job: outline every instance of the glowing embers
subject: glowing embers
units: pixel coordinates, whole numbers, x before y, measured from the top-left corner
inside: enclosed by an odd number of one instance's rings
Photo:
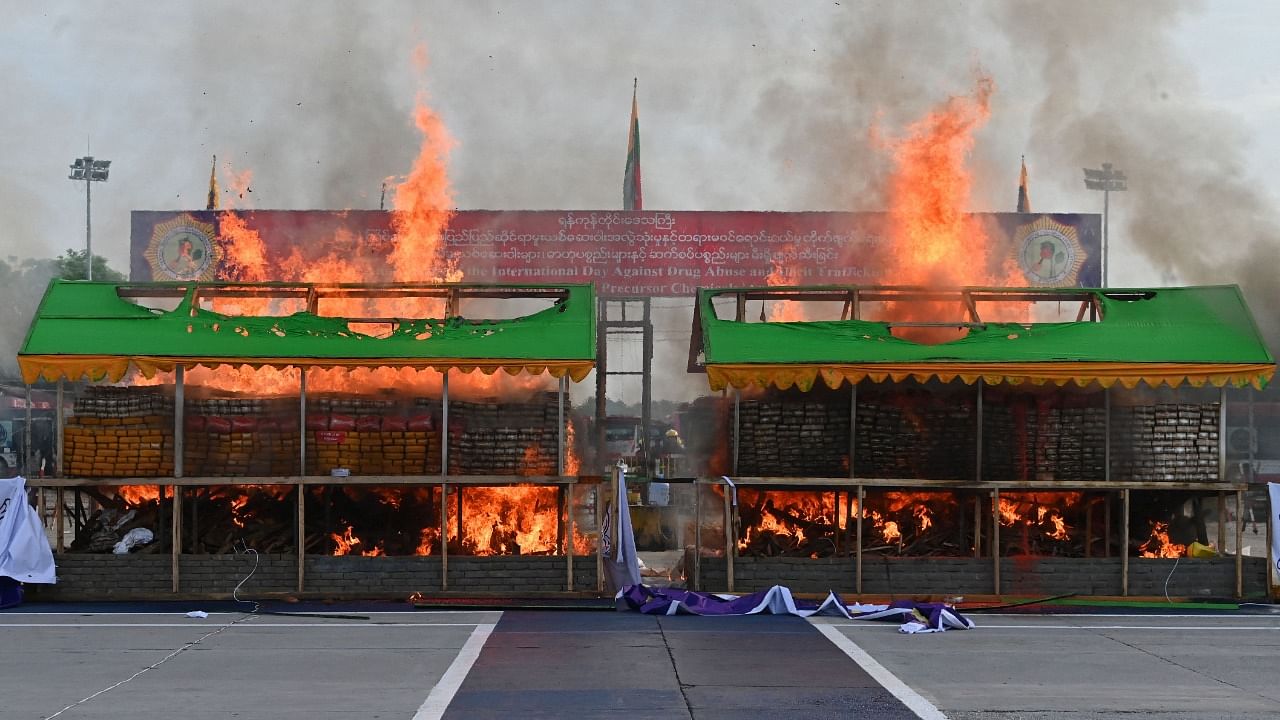
[[[1085,511],[1084,496],[1078,492],[1030,492],[1026,493],[1001,493],[997,509],[1001,530],[1002,555],[1054,555],[1083,556],[1083,539],[1077,529]]]
[[[992,509],[985,492],[978,495],[948,491],[884,491],[868,488],[861,508],[853,492],[786,490],[765,490],[749,487],[739,489],[737,551],[744,556],[828,557],[854,554],[857,521],[861,515],[863,553],[898,556],[972,557],[976,545],[989,555],[992,535]],[[1083,494],[1076,492],[1002,493],[995,511],[1001,530],[1000,555],[1078,556],[1084,556],[1083,534],[1077,530],[1085,511]]]

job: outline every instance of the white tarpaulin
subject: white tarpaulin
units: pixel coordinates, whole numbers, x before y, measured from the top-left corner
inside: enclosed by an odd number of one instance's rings
[[[17,477],[9,479],[0,479],[0,576],[8,577],[23,583],[52,584],[56,582],[54,558],[39,517],[27,500],[25,478]]]
[[[1271,550],[1270,557],[1273,566],[1269,570],[1269,579],[1272,586],[1280,584],[1280,483],[1268,483],[1269,497],[1269,522]]]

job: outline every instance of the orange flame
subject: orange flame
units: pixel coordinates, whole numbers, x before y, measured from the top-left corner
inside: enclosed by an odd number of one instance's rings
[[[561,515],[558,488],[546,486],[506,486],[502,487],[461,487],[463,495],[463,549],[475,555],[516,554],[548,554],[558,551],[558,525]],[[450,503],[450,545],[457,540],[457,507]]]
[[[131,505],[136,505],[152,501],[157,501],[160,497],[160,487],[147,485],[134,485],[132,486],[120,486],[117,490],[117,495]]]
[[[952,98],[906,128],[903,137],[883,141],[892,155],[893,170],[888,181],[888,218],[887,237],[893,250],[885,260],[884,277],[888,284],[936,287],[1019,284],[1014,263],[1010,260],[993,269],[973,261],[986,255],[992,243],[981,221],[970,213],[972,178],[967,162],[974,145],[974,135],[988,120],[994,84],[989,76],[979,76],[973,95]],[[942,321],[963,317],[962,310],[951,303],[889,303],[885,310],[891,321]],[[897,328],[894,333],[912,341],[933,344],[956,339],[964,334],[960,328]]]
[[[359,545],[361,541],[354,534],[353,526],[348,525],[343,534],[331,533],[331,537],[334,541],[336,545],[333,554],[335,556],[344,556],[350,554],[354,546]]]
[[[1167,522],[1156,522],[1152,523],[1150,538],[1139,548],[1141,558],[1179,558],[1186,555],[1187,549],[1186,545],[1172,543],[1169,536]]]

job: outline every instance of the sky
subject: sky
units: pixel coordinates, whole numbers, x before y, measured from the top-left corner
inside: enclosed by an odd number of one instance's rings
[[[870,2],[375,2],[289,1],[272,3],[0,0],[0,101],[1,258],[49,257],[84,243],[84,186],[67,180],[69,162],[87,152],[112,161],[110,180],[93,187],[94,251],[127,269],[130,210],[203,208],[212,154],[226,173],[252,171],[251,193],[226,199],[243,208],[377,208],[381,181],[408,172],[419,143],[410,112],[422,92],[458,141],[449,166],[457,207],[469,209],[618,209],[633,78],[638,78],[646,210],[880,210],[885,160],[869,140],[873,127],[892,132],[951,96],[971,93],[977,72],[995,80],[991,119],[976,135],[974,211],[1013,210],[1020,157],[1026,156],[1035,211],[1100,212],[1102,197],[1083,188],[1081,167],[1111,162],[1130,175],[1130,191],[1113,199],[1111,280],[1114,285],[1241,282],[1255,308],[1280,308],[1279,282],[1269,277],[1277,259],[1280,146],[1280,3],[1258,1],[1190,2]],[[430,59],[424,73],[416,70],[410,56],[420,43]]]

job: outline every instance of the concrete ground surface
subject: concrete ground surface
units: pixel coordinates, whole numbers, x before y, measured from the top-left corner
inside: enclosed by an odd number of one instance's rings
[[[911,718],[1077,720],[1089,718],[1254,719],[1280,717],[1280,616],[1243,614],[975,615],[977,630],[911,636],[899,634],[895,624],[763,616],[739,618],[662,617],[590,611],[416,611],[398,607],[301,608],[342,618],[213,612],[205,620],[184,617],[185,605],[98,605],[88,606],[29,605],[0,614],[0,718],[277,718],[288,720],[307,718],[604,718],[626,713],[655,718]]]

